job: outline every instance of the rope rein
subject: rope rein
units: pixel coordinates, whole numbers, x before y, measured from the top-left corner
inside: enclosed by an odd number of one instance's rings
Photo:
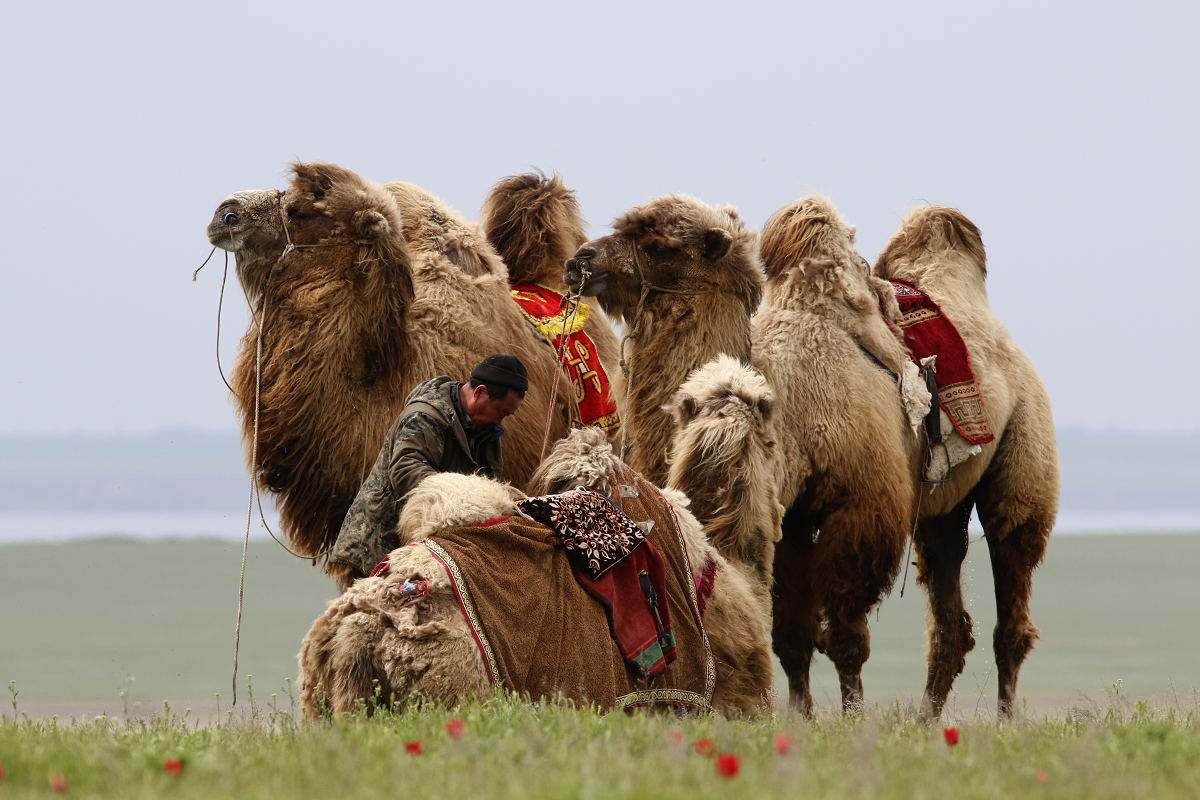
[[[570,332],[577,317],[584,284],[591,274],[584,265],[581,271],[582,277],[578,289],[574,295],[573,305],[569,317],[564,314],[564,325],[560,343],[556,353],[555,375],[549,402],[543,441],[539,457],[539,464],[545,459],[553,419],[558,387],[563,370],[562,362],[570,340]],[[564,296],[564,302],[571,303],[570,287]],[[568,403],[568,416],[572,413]]]

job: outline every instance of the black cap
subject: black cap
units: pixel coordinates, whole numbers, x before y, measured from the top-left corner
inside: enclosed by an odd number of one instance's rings
[[[490,355],[474,368],[471,373],[471,378],[478,383],[509,388],[523,393],[528,390],[528,380],[526,368],[517,357],[510,355]]]

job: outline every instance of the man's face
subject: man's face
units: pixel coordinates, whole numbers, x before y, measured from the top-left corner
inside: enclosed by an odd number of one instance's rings
[[[505,418],[515,412],[522,403],[522,398],[518,392],[510,390],[500,400],[493,400],[489,397],[485,386],[481,385],[469,390],[472,395],[473,402],[465,409],[473,424],[478,427],[482,427],[501,424]]]

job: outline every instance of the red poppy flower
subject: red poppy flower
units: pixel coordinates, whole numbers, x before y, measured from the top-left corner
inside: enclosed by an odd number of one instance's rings
[[[1046,772],[1042,769],[1038,769],[1035,776],[1037,781],[1040,785],[1046,785],[1048,782],[1048,776]]]
[[[956,745],[959,740],[959,730],[955,727],[948,727],[943,730],[944,739],[946,743],[951,746]]]
[[[50,785],[53,791],[63,793],[68,790],[68,784],[66,779],[60,775],[51,776]]]
[[[793,737],[782,734],[778,734],[775,738],[775,742],[774,742],[777,753],[782,755],[788,753],[794,741]]]
[[[718,774],[726,778],[732,778],[737,776],[740,764],[738,756],[731,753],[721,753],[716,758],[715,767]]]
[[[0,781],[3,781],[4,775],[4,770],[3,765],[0,765]]]
[[[459,719],[448,720],[445,726],[446,732],[449,737],[453,739],[460,739],[464,731],[464,722]]]
[[[681,731],[668,731],[668,738],[671,743],[677,745],[681,743],[683,737]]]
[[[165,773],[172,775],[176,777],[180,776],[183,770],[184,765],[182,759],[168,759],[164,761],[163,768]]]
[[[696,753],[703,756],[707,756],[712,754],[714,750],[714,743],[712,739],[701,739],[695,741],[693,746]]]
[[[405,742],[405,748],[406,752],[413,755],[423,755],[423,750],[421,741],[414,741],[412,742]]]

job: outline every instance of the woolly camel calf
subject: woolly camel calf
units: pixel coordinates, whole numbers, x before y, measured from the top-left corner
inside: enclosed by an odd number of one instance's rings
[[[236,254],[238,276],[257,320],[263,318],[256,469],[259,486],[279,496],[282,528],[298,553],[320,559],[336,539],[345,514],[404,400],[418,382],[443,374],[464,380],[473,366],[492,352],[518,355],[529,370],[530,389],[522,408],[507,422],[504,440],[505,478],[523,486],[535,468],[541,447],[556,361],[553,351],[528,325],[511,299],[504,265],[473,224],[420,188],[406,182],[377,186],[334,164],[296,163],[286,191],[238,191],[220,204],[207,230],[211,242]],[[242,340],[231,380],[248,456],[255,440],[257,326],[253,322]],[[550,434],[554,441],[566,433],[565,405],[560,399]],[[326,563],[325,570],[344,583],[348,567]]]
[[[746,228],[733,207],[713,208],[685,195],[668,195],[629,210],[613,222],[613,234],[585,243],[567,264],[564,280],[596,296],[607,312],[623,319],[631,344],[625,345],[631,373],[626,386],[629,410],[625,425],[625,460],[655,485],[663,485],[668,475],[668,450],[675,425],[664,407],[689,373],[722,353],[748,362],[750,353],[750,318],[761,300],[764,278],[758,256],[756,231]]]
[[[777,468],[773,426],[774,396],[763,376],[729,356],[723,355],[693,372],[676,393],[668,408],[677,425],[668,485],[690,499],[690,510],[703,526],[708,542],[742,573],[756,594],[756,607],[770,608],[775,546],[781,535],[782,506],[777,502],[773,479]],[[749,682],[751,688],[771,685],[773,668],[765,651],[753,665],[741,662],[740,669],[717,669],[721,679]],[[727,619],[710,610],[705,625],[737,628],[741,618]]]
[[[385,702],[404,702],[414,694],[447,705],[490,694],[491,686],[479,649],[463,616],[445,570],[424,547],[403,546],[390,554],[387,574],[359,580],[330,606],[311,628],[299,653],[301,702],[311,719],[325,709],[337,713],[352,710],[379,693]],[[681,493],[669,489],[663,492],[673,507],[692,558],[693,581],[703,580],[706,558],[713,566],[713,589],[703,618],[719,675],[712,701],[713,709],[730,716],[766,711],[771,678],[769,647],[769,605],[765,590],[749,577],[746,569],[727,559],[709,543]],[[503,485],[480,477],[448,474],[431,476],[415,490],[403,511],[399,529],[405,543],[419,542],[445,528],[470,524],[515,513],[513,491]],[[531,491],[544,495],[582,486],[611,495],[610,481],[621,465],[600,430],[584,427],[559,442],[531,480]],[[408,598],[401,589],[406,580],[428,580],[428,596]],[[549,697],[558,692],[573,700],[572,686],[549,687]]]
[[[893,373],[903,373],[910,356],[894,335],[900,312],[890,285],[866,272],[854,245],[854,231],[824,199],[808,196],[777,211],[764,230],[762,255],[768,274],[767,300],[754,326],[754,356],[790,416],[781,429],[781,502],[788,508],[775,564],[774,646],[789,677],[792,704],[811,714],[809,671],[814,647],[826,652],[838,669],[845,709],[862,704],[861,668],[869,654],[868,612],[893,585],[918,501],[925,448],[911,426]],[[954,470],[951,482],[927,489],[919,501],[922,520],[917,535],[918,579],[929,590],[931,614],[928,682],[922,704],[923,716],[938,717],[971,645],[970,620],[962,606],[958,571],[966,549],[966,525],[973,502],[986,495],[1017,513],[1007,519],[1025,532],[1016,560],[1007,555],[1001,561],[1012,566],[1023,557],[1026,599],[1029,573],[1040,558],[1057,504],[1058,475],[1048,401],[1035,373],[991,315],[983,287],[983,249],[976,229],[956,212],[934,209],[915,212],[901,232],[909,255],[920,254],[925,271],[904,273],[937,301],[963,334],[996,440]],[[1025,639],[1018,658],[997,639],[997,659],[1001,666],[1000,714],[1010,715],[1018,667],[1036,634],[1026,616],[1003,622],[1006,643],[1017,630]],[[1028,476],[1018,485],[1003,464],[1010,456]],[[1011,606],[1011,593],[998,576],[998,604]],[[940,221],[909,229],[911,221],[931,215]],[[894,264],[891,244],[879,264]],[[1029,429],[1031,416],[1050,431]],[[1028,548],[1029,530],[1039,545]],[[1030,505],[1014,506],[1017,496]]]
[[[573,191],[567,188],[557,174],[549,178],[539,174],[529,173],[506,177],[492,187],[481,211],[481,221],[485,234],[508,268],[510,285],[539,284],[564,294],[568,291],[562,276],[565,263],[587,239],[584,233],[585,226]],[[591,339],[610,380],[613,398],[619,408],[623,406],[624,380],[617,367],[619,358],[617,337],[595,298],[583,297],[588,308],[583,330]],[[618,439],[618,427],[610,429],[610,440]]]

